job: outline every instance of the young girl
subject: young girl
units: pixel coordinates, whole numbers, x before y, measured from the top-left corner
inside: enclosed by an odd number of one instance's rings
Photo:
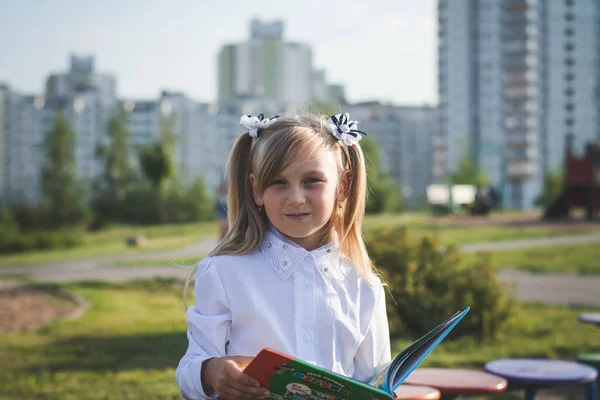
[[[185,399],[204,399],[217,396],[222,399],[255,399],[269,397],[268,389],[260,387],[256,380],[243,373],[243,368],[262,348],[267,347],[356,379],[366,381],[373,377],[378,366],[390,360],[390,344],[383,286],[374,273],[362,237],[366,190],[366,174],[363,155],[358,143],[363,132],[356,130],[356,123],[343,113],[327,119],[311,116],[265,119],[261,116],[243,116],[241,122],[250,129],[236,140],[229,158],[229,232],[215,250],[197,265],[195,284],[195,305],[187,308],[188,346],[175,374],[181,392]]]

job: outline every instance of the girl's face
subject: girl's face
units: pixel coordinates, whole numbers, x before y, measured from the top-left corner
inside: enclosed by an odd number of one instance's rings
[[[329,220],[336,205],[336,193],[338,189],[338,170],[335,155],[332,151],[320,148],[311,154],[300,154],[291,162],[287,168],[276,175],[271,182],[267,182],[267,189],[260,195],[255,188],[254,195],[255,201],[258,206],[263,206],[269,220],[275,228],[293,242],[310,251],[320,246],[319,240],[322,236],[324,227]],[[252,173],[250,177],[253,186],[256,182]]]

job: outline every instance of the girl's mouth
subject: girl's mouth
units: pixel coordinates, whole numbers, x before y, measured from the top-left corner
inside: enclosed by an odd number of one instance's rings
[[[309,215],[311,213],[293,213],[289,214],[285,214],[288,218],[296,220],[300,220],[303,219]]]

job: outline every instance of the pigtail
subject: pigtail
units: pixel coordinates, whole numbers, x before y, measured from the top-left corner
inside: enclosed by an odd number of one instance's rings
[[[249,176],[252,171],[253,138],[248,133],[244,133],[236,139],[227,161],[228,179],[228,218],[229,228],[224,238],[209,255],[243,254],[256,249],[260,244],[268,227],[265,216],[260,213],[254,203],[252,186],[250,182]],[[187,309],[187,295],[189,285],[197,273],[197,267],[195,264],[186,278],[184,293],[184,304]]]
[[[229,193],[231,194],[228,198],[228,220],[230,228],[229,232],[245,232],[248,225],[247,216],[248,210],[243,201],[240,201],[240,195],[244,195],[252,192],[252,188],[250,184],[249,177],[251,170],[251,159],[252,137],[248,134],[242,134],[235,142],[231,151],[227,162],[229,174],[228,187]],[[232,236],[237,239],[239,235],[233,234]]]
[[[368,255],[363,236],[363,226],[366,203],[367,184],[365,163],[363,154],[359,145],[345,147],[343,151],[346,157],[346,164],[345,168],[349,174],[349,183],[339,216],[334,223],[334,227],[339,234],[341,251],[350,259],[355,263],[360,272],[364,277],[369,278],[374,270],[374,266]]]
[[[245,133],[238,138],[234,144],[228,160],[229,178],[228,214],[229,229],[224,239],[210,255],[243,254],[256,249],[262,240],[267,229],[266,216],[259,212],[253,198],[253,189],[249,177],[252,172],[252,160],[254,148],[253,139],[249,134]]]

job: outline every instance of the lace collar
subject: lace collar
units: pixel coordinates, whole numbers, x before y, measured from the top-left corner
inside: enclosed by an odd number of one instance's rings
[[[286,238],[279,232],[275,228],[271,226],[264,239],[260,249],[274,269],[282,279],[288,279],[293,273],[296,268],[302,263],[313,266],[319,273],[327,284],[333,279],[343,279],[344,275],[341,264],[337,234],[334,232],[332,241],[312,251],[308,251]]]

